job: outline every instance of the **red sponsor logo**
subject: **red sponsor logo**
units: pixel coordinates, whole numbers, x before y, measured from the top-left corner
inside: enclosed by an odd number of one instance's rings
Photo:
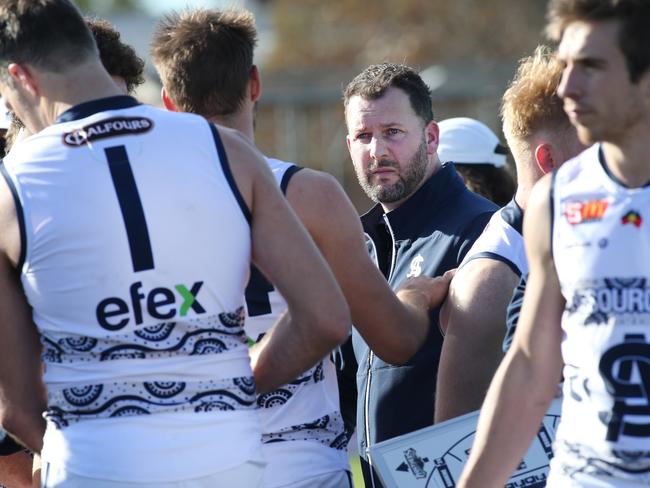
[[[569,224],[573,225],[601,220],[605,213],[608,207],[608,201],[604,199],[596,199],[598,200],[578,201],[574,201],[565,203],[564,214]]]

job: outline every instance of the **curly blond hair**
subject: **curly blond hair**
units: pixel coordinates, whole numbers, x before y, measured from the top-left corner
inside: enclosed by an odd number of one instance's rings
[[[549,47],[541,45],[536,48],[533,55],[521,59],[515,76],[502,97],[501,112],[504,132],[507,138],[512,138],[524,140],[539,130],[549,129],[555,131],[562,130],[570,127],[570,122],[563,109],[563,101],[557,96],[556,91],[561,79],[563,67]]]

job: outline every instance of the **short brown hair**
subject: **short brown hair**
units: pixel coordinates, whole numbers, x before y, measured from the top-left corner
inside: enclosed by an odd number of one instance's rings
[[[423,121],[425,125],[434,119],[431,97],[431,90],[413,68],[401,64],[385,63],[369,66],[359,74],[348,84],[343,93],[344,104],[346,111],[350,99],[357,95],[364,99],[373,100],[380,99],[389,88],[394,87],[403,90],[408,96],[413,110]]]
[[[116,30],[110,22],[104,19],[96,18],[84,18],[95,39],[99,52],[102,64],[110,75],[119,77],[124,79],[129,94],[138,86],[145,82],[143,74],[144,66],[144,62],[136,53],[132,46],[122,42],[120,33]]]
[[[630,79],[633,83],[637,82],[650,66],[650,2],[646,0],[550,0],[548,10],[548,22],[545,33],[552,39],[559,42],[567,25],[576,21],[600,22],[605,21],[616,21],[620,22],[618,35],[619,47],[625,58]]]
[[[194,9],[170,14],[164,17],[155,30],[151,45],[151,55],[167,92],[180,110],[199,114],[206,117],[225,116],[233,114],[241,107],[253,64],[253,54],[257,41],[257,35],[253,13],[243,9],[214,10],[202,9]]]
[[[124,79],[129,93],[144,82],[143,72],[144,68],[144,61],[139,58],[132,47],[122,42],[119,34],[107,20],[96,18],[84,18],[86,23],[95,39],[103,66],[111,76],[118,76]],[[5,154],[10,151],[20,130],[25,125],[11,112],[11,123],[5,135]]]
[[[521,59],[515,76],[502,97],[501,111],[504,133],[507,137],[512,137],[522,140],[543,129],[560,130],[569,129],[571,124],[563,108],[563,103],[556,93],[562,74],[563,66],[547,46],[538,46],[533,55]]]
[[[35,65],[50,71],[61,72],[83,62],[93,55],[97,56],[97,49],[93,38],[80,13],[74,4],[67,0],[5,0],[0,3],[0,67],[6,67],[12,62]],[[6,70],[2,69],[0,76],[7,77]]]

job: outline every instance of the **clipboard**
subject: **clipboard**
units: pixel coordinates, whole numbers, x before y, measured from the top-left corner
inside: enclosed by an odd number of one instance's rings
[[[374,466],[386,488],[454,488],[468,457],[475,435],[479,414],[479,410],[471,413],[382,442],[370,447],[370,453]],[[552,447],[561,412],[561,399],[555,399],[544,417],[538,433],[520,464],[506,485],[506,488],[541,488],[545,486],[552,454]]]

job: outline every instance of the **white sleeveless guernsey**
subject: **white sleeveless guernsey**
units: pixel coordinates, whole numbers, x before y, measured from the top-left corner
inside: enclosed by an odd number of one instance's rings
[[[263,430],[263,450],[267,462],[263,486],[267,488],[279,487],[335,471],[349,470],[346,447],[348,439],[345,433],[341,415],[335,367],[329,356],[311,369],[302,374],[294,381],[258,398]],[[252,341],[257,343],[287,308],[287,303],[257,269],[253,268],[250,281],[246,291],[247,310],[246,329]],[[300,167],[279,160],[267,158],[268,164],[284,193],[291,177]]]
[[[528,274],[528,265],[522,233],[523,211],[513,199],[493,215],[482,233],[474,243],[466,255],[459,267],[463,266],[468,262],[475,259],[484,258],[497,260],[507,264],[518,277]]]
[[[3,170],[15,192],[22,224],[23,251],[22,283],[42,339],[48,397],[47,424],[42,459],[84,477],[147,483],[173,481],[209,475],[242,464],[261,449],[260,426],[243,324],[243,295],[249,272],[251,247],[248,209],[237,190],[216,128],[198,116],[166,112],[138,103],[130,97],[112,97],[78,105],[61,115],[56,123],[17,145],[5,161]]]
[[[565,364],[562,416],[557,435],[555,457],[551,463],[550,487],[578,486],[609,487],[650,485],[650,187],[629,189],[617,182],[606,169],[600,145],[595,145],[561,167],[553,179],[553,255],[566,305],[562,320],[563,338],[562,353]]]

